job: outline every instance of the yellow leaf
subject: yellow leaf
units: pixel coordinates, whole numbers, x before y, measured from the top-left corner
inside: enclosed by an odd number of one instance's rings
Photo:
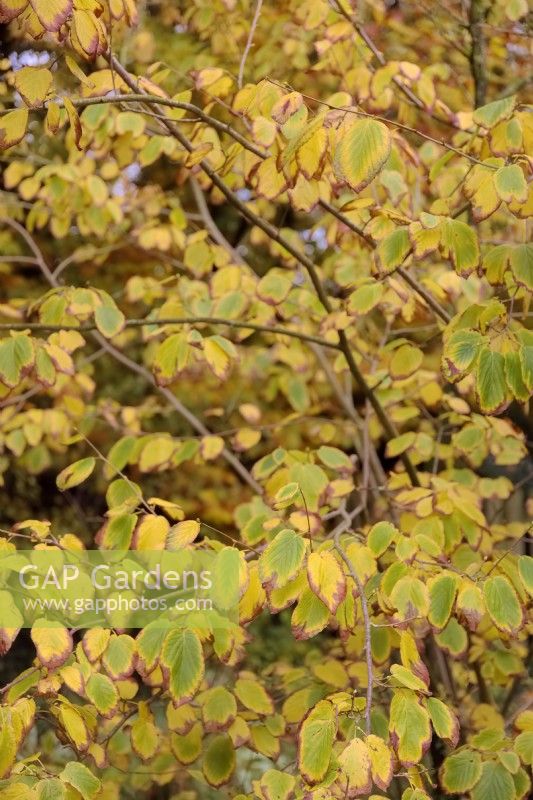
[[[9,22],[20,14],[27,7],[27,0],[1,0],[0,5],[0,22],[4,24]]]
[[[344,775],[344,779],[341,778],[341,784],[346,786],[346,797],[354,797],[369,793],[372,787],[371,766],[370,755],[369,750],[365,742],[361,739],[353,739],[342,752],[339,756],[339,764]]]
[[[91,662],[97,661],[107,648],[111,632],[107,629],[97,627],[89,629],[84,635],[83,640],[83,650],[88,660]]]
[[[139,454],[139,468],[141,472],[148,472],[159,471],[167,465],[175,450],[176,446],[173,439],[166,435],[152,436]]]
[[[168,549],[173,550],[185,547],[193,542],[194,542],[200,531],[200,523],[195,520],[183,520],[172,527],[168,534],[166,546]]]
[[[72,0],[30,0],[30,4],[35,12],[40,22],[47,31],[56,32],[68,19],[72,11]]]
[[[222,452],[224,448],[224,441],[222,437],[214,435],[210,435],[202,438],[200,445],[200,453],[204,460],[209,461],[216,459]]]
[[[70,33],[72,43],[76,50],[83,56],[93,58],[105,49],[106,42],[105,32],[100,21],[94,14],[84,9],[75,8],[73,12]]]
[[[366,737],[366,743],[370,757],[372,778],[375,784],[382,790],[386,791],[393,777],[393,771],[392,754],[388,746],[383,739],[375,735],[371,734]]]
[[[6,149],[20,142],[25,135],[28,121],[28,109],[17,109],[0,116],[0,150]]]
[[[67,114],[73,135],[75,144],[78,149],[81,149],[80,144],[82,133],[82,128],[79,116],[73,104],[69,98],[65,97],[63,101]]]
[[[132,546],[138,550],[164,550],[170,525],[168,521],[165,517],[153,514],[146,514],[141,517],[134,531],[132,542]]]
[[[77,750],[83,751],[87,749],[91,741],[89,732],[82,716],[74,706],[64,704],[59,708],[58,715],[58,719],[61,725],[64,729],[67,735]]]
[[[31,630],[31,638],[36,647],[37,652],[37,656],[42,664],[50,669],[56,668],[66,661],[72,650],[73,646],[72,637],[68,629],[52,621],[46,620],[41,618],[35,621]]]
[[[46,69],[34,67],[23,67],[15,73],[14,80],[15,87],[26,104],[32,108],[42,106],[50,90],[52,82],[52,73]]]
[[[296,152],[296,161],[300,170],[309,180],[321,172],[321,168],[326,151],[327,141],[327,135],[325,129],[320,127],[310,138],[306,139]]]
[[[341,128],[338,135],[339,139],[335,153],[334,160],[335,173],[341,180],[345,180],[354,190],[358,192],[370,183],[387,161],[391,148],[391,138],[387,127],[381,122],[371,119],[360,119]]]
[[[226,377],[229,370],[231,358],[236,358],[236,352],[232,343],[220,336],[213,336],[202,340],[203,348],[205,357],[207,362],[214,373],[218,378],[222,379]]]
[[[313,591],[324,603],[333,615],[346,595],[346,580],[342,569],[335,555],[330,551],[322,551],[309,554],[307,564],[307,573],[310,586]]]

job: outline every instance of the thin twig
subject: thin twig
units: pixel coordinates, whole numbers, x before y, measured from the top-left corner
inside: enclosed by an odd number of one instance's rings
[[[54,284],[54,279],[51,271],[46,262],[42,253],[29,233],[20,223],[13,219],[8,217],[3,217],[0,221],[9,226],[19,234],[25,241],[34,254],[36,262],[47,279],[49,283]]]
[[[251,25],[247,40],[240,63],[238,75],[238,89],[242,88],[245,65],[252,45],[254,36],[260,16],[263,3],[263,0],[257,0],[253,19]]]
[[[220,230],[214,221],[211,215],[203,192],[194,176],[191,174],[189,180],[198,209],[204,223],[213,240],[226,250],[235,263],[242,265],[246,263],[240,254],[232,246]]]
[[[340,537],[343,531],[343,525],[348,523],[341,523],[334,534],[334,547],[345,564],[351,577],[356,585],[360,598],[364,624],[364,645],[367,670],[367,684],[365,718],[365,729],[368,735],[371,731],[371,715],[374,679],[371,640],[371,623],[367,599],[364,592],[364,587],[358,575],[352,562],[340,544]]]
[[[142,319],[127,319],[124,324],[125,328],[148,327],[154,327],[168,325],[204,324],[217,325],[224,325],[239,329],[248,329],[260,332],[286,336],[310,342],[330,349],[341,350],[340,345],[310,334],[306,334],[283,327],[263,325],[257,323],[226,319],[221,317],[175,317],[155,319],[146,318]],[[96,323],[92,322],[82,323],[78,325],[66,324],[53,324],[33,322],[15,322],[13,323],[0,323],[0,331],[30,331],[41,332],[48,331],[52,332],[67,331],[89,332],[97,329]]]

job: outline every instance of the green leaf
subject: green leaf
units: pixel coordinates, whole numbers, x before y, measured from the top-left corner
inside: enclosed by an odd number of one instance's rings
[[[317,450],[317,455],[324,465],[332,469],[349,473],[353,472],[354,467],[349,457],[339,448],[323,445]]]
[[[147,625],[138,635],[136,640],[138,660],[138,668],[141,674],[150,674],[158,663],[164,641],[169,631],[170,622],[161,620],[155,620]]]
[[[276,535],[259,558],[259,574],[262,584],[271,588],[281,588],[294,578],[301,567],[307,550],[307,540],[300,535],[289,529],[284,529]]]
[[[529,346],[523,345],[519,350],[520,366],[521,364],[523,382],[527,387],[530,392],[533,392],[533,346]]]
[[[94,315],[95,322],[98,330],[105,338],[111,339],[123,330],[125,325],[125,319],[124,315],[120,310],[111,296],[101,290],[98,294],[102,303],[95,308]]]
[[[115,710],[119,700],[119,696],[116,687],[109,677],[99,673],[91,675],[86,686],[86,693],[89,700],[94,705],[98,712],[104,716],[112,716]]]
[[[533,597],[533,557],[525,555],[519,557],[518,562],[518,569],[521,580],[524,587],[530,596]]]
[[[190,351],[190,347],[188,343],[186,334],[182,333],[175,333],[166,338],[157,348],[153,364],[153,370],[156,381],[159,386],[166,386],[175,382],[179,375],[186,367],[189,359]]]
[[[533,291],[533,245],[529,244],[521,244],[512,248],[510,254],[509,261],[512,272],[517,283],[530,291]]]
[[[102,549],[123,550],[128,550],[130,546],[133,532],[137,522],[137,518],[135,514],[118,514],[117,516],[113,516],[107,520],[97,534],[96,541]]]
[[[500,353],[492,350],[488,347],[483,347],[480,353],[477,370],[476,387],[481,409],[485,414],[494,414],[503,410],[508,403],[509,399],[505,374],[505,357]]]
[[[204,775],[208,783],[212,786],[219,787],[228,782],[231,778],[235,770],[236,762],[235,752],[233,744],[230,738],[227,734],[223,734],[212,739],[205,752],[202,766]]]
[[[453,748],[456,746],[459,739],[460,729],[459,722],[457,718],[447,705],[437,698],[433,697],[429,697],[426,701],[426,706],[429,713],[434,730],[438,737],[444,740]]]
[[[409,344],[399,346],[394,352],[390,364],[390,374],[393,379],[404,379],[414,374],[420,367],[423,361],[423,353],[420,349]]]
[[[367,542],[368,546],[374,555],[378,557],[382,555],[387,550],[389,546],[400,534],[396,527],[390,523],[383,521],[375,524],[371,529],[368,535]]]
[[[261,794],[264,800],[288,800],[292,795],[296,780],[295,776],[280,771],[275,769],[270,769],[263,773],[260,782]]]
[[[307,639],[314,636],[323,630],[328,624],[330,617],[330,612],[328,608],[320,598],[309,588],[305,588],[300,596],[291,618],[291,624],[293,635],[296,639]]]
[[[428,619],[433,628],[438,630],[442,630],[448,622],[454,603],[457,590],[457,581],[456,576],[450,573],[444,573],[433,578],[428,582],[430,606],[429,609]]]
[[[487,610],[495,626],[501,631],[514,637],[523,626],[524,620],[523,611],[515,590],[507,578],[502,576],[488,577],[482,586]]]
[[[391,439],[387,442],[386,451],[387,458],[394,458],[412,447],[416,439],[416,433],[413,431],[409,431]]]
[[[235,698],[233,694],[225,688],[221,686],[215,686],[204,693],[200,699],[202,711],[202,719],[205,727],[208,732],[220,730],[227,728],[234,720],[237,714],[237,706]]]
[[[498,754],[498,758],[500,762],[508,771],[514,775],[519,771],[520,767],[520,760],[518,756],[515,752],[511,751],[499,751]]]
[[[202,343],[206,361],[216,376],[221,379],[225,379],[229,371],[231,359],[237,359],[237,352],[233,344],[228,340],[221,336],[216,335],[204,339]]]
[[[179,703],[192,699],[198,690],[202,681],[204,673],[204,661],[201,643],[196,633],[191,630],[178,628],[171,631],[167,634],[163,646],[160,659],[161,665],[169,670],[169,691],[175,702]]]
[[[262,685],[257,680],[246,678],[238,678],[235,684],[235,694],[238,699],[245,708],[263,716],[274,714],[274,706],[272,700]]]
[[[0,779],[7,777],[10,773],[15,763],[19,744],[10,713],[7,707],[0,707]]]
[[[523,203],[527,200],[528,194],[528,187],[522,170],[518,164],[505,166],[497,170],[494,176],[494,185],[499,196],[503,201],[509,203],[514,202]]]
[[[398,619],[405,620],[420,616],[424,617],[428,614],[429,608],[429,597],[427,587],[420,579],[411,576],[407,576],[400,579],[395,585],[390,596],[391,603],[398,609]]]
[[[445,219],[441,226],[441,245],[445,252],[449,255],[456,270],[461,277],[467,277],[478,267],[480,259],[478,240],[475,230],[465,223],[458,220],[449,219]]]
[[[440,780],[445,791],[449,794],[462,794],[472,789],[479,780],[482,770],[481,758],[479,753],[470,749],[464,749],[448,756],[445,760],[440,773]]]
[[[492,128],[501,121],[510,117],[513,112],[516,105],[516,94],[511,96],[498,100],[477,108],[474,112],[473,119],[476,124],[488,129]]]
[[[34,787],[38,800],[66,800],[66,789],[65,784],[61,782],[58,778],[50,778],[39,781]],[[34,800],[35,796],[34,795],[30,795],[27,800]],[[24,800],[23,796],[20,800]]]
[[[409,669],[403,665],[397,664],[393,664],[390,669],[391,676],[398,682],[401,687],[411,689],[418,692],[427,693],[427,685]]]
[[[533,730],[527,730],[519,734],[516,738],[514,744],[514,748],[523,763],[529,766],[533,766]]]
[[[294,503],[296,498],[301,495],[299,485],[295,482],[291,482],[281,487],[276,493],[274,500],[274,507],[277,509],[283,509],[288,507]]]
[[[24,335],[17,335],[0,340],[0,382],[9,388],[13,388],[17,386],[21,380],[33,367],[35,355],[33,343],[29,336]]]
[[[420,762],[431,742],[431,735],[430,720],[428,712],[420,703],[415,692],[408,689],[401,689],[394,692],[390,709],[390,730],[391,740],[396,750],[400,762],[405,766],[412,766]]]
[[[337,729],[336,717],[333,705],[327,701],[320,701],[307,715],[304,719],[300,729],[298,741],[298,769],[304,780],[311,785],[318,783],[325,777],[329,765]]]
[[[133,482],[125,479],[119,478],[110,483],[106,492],[106,499],[109,509],[116,509],[120,507],[121,511],[125,512],[134,510],[142,501],[142,492],[139,486]]]
[[[467,373],[477,357],[480,349],[483,342],[483,338],[479,332],[472,330],[461,330],[455,332],[445,341],[443,357],[443,371],[448,381],[453,382],[461,380]]]
[[[136,646],[134,639],[127,635],[122,634],[120,635],[112,635],[103,656],[102,663],[106,671],[113,680],[122,680],[127,677],[133,672],[135,665]]]
[[[77,762],[72,761],[67,763],[65,767],[59,776],[61,780],[76,789],[84,800],[93,800],[100,790],[101,786],[100,780],[86,767],[82,764]]]
[[[195,723],[188,733],[181,735],[173,733],[171,737],[171,748],[177,759],[181,763],[186,765],[190,764],[196,760],[202,751],[202,745],[203,729],[201,723]]]
[[[347,307],[348,313],[356,315],[365,314],[372,310],[379,302],[384,292],[384,287],[382,283],[375,281],[372,283],[361,286],[351,293]]]
[[[118,472],[122,471],[129,462],[134,450],[137,439],[133,436],[123,436],[112,446],[107,455],[107,462],[104,466],[104,471],[106,479],[111,479]]]
[[[482,767],[481,776],[478,782],[471,791],[471,796],[472,800],[515,800],[515,792],[514,783],[511,775],[501,764],[494,761],[486,761]]]
[[[526,402],[529,398],[530,394],[523,381],[522,369],[520,361],[520,356],[518,351],[505,352],[505,376],[508,388],[512,395],[520,402]]]
[[[357,193],[370,183],[384,165],[389,156],[391,148],[391,138],[387,127],[381,122],[370,119],[360,119],[342,128],[339,134],[339,139],[334,156],[334,170],[338,178],[347,182]]]
[[[62,491],[72,488],[80,484],[88,478],[93,472],[96,462],[95,457],[88,457],[75,462],[60,472],[56,479],[56,486]]]
[[[468,637],[466,631],[458,622],[455,617],[451,617],[444,629],[436,635],[436,640],[440,647],[453,657],[458,658],[462,657],[465,653],[468,647]]]
[[[379,242],[375,252],[376,261],[378,269],[381,274],[390,274],[396,269],[401,266],[411,249],[411,245],[408,234],[408,230],[405,226],[404,228],[398,228]]]
[[[279,304],[285,300],[292,286],[291,280],[286,276],[275,270],[270,270],[259,282],[257,286],[257,295],[262,301],[270,305],[274,306]]]

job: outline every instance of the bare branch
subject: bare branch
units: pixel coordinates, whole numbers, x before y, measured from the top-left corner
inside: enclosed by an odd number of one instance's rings
[[[368,735],[371,731],[371,715],[373,692],[374,677],[371,641],[371,623],[367,599],[364,592],[364,587],[355,569],[353,563],[344,550],[340,543],[340,537],[348,525],[348,523],[342,523],[334,533],[334,547],[345,564],[351,577],[356,585],[360,598],[364,624],[364,646],[367,669],[367,684],[365,718],[365,729]]]
[[[265,325],[249,322],[207,316],[205,317],[177,317],[154,319],[129,319],[125,321],[125,326],[130,328],[151,326],[198,324],[223,325],[234,328],[251,330],[290,337],[313,343],[330,349],[341,350],[340,345],[310,334],[282,327]],[[78,325],[60,324],[51,324],[35,322],[12,322],[8,323],[0,323],[0,331],[20,330],[57,332],[64,330],[71,330],[81,332],[87,332],[97,330],[96,323],[89,322]]]
[[[469,10],[469,30],[471,39],[470,62],[474,86],[474,92],[475,108],[485,105],[487,86],[487,79],[485,67],[485,61],[486,57],[485,48],[485,42],[483,30],[483,25],[486,15],[486,5],[484,0],[471,0]]]
[[[240,63],[238,75],[238,88],[241,89],[243,82],[244,71],[248,55],[252,45],[254,36],[260,16],[263,3],[263,0],[257,0],[255,10],[247,40]]]
[[[246,263],[240,254],[234,249],[230,243],[224,236],[214,221],[211,215],[203,192],[194,176],[191,175],[189,180],[198,209],[203,221],[213,240],[226,250],[235,263],[243,265]]]

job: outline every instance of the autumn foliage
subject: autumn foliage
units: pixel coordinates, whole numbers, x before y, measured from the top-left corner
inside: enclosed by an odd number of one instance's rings
[[[533,101],[530,82],[532,13],[526,0],[445,0],[441,3],[374,0],[0,0],[3,45],[0,94],[0,800],[82,800],[232,798],[240,800],[431,800],[448,796],[473,800],[521,800],[530,796],[533,757],[532,598],[533,425],[529,412],[533,386],[533,245]],[[103,620],[87,627],[19,614],[11,592],[16,564],[92,551],[125,560],[152,552],[211,558],[223,580],[218,602],[227,611],[234,578],[238,609],[223,622],[196,613],[137,626]]]

